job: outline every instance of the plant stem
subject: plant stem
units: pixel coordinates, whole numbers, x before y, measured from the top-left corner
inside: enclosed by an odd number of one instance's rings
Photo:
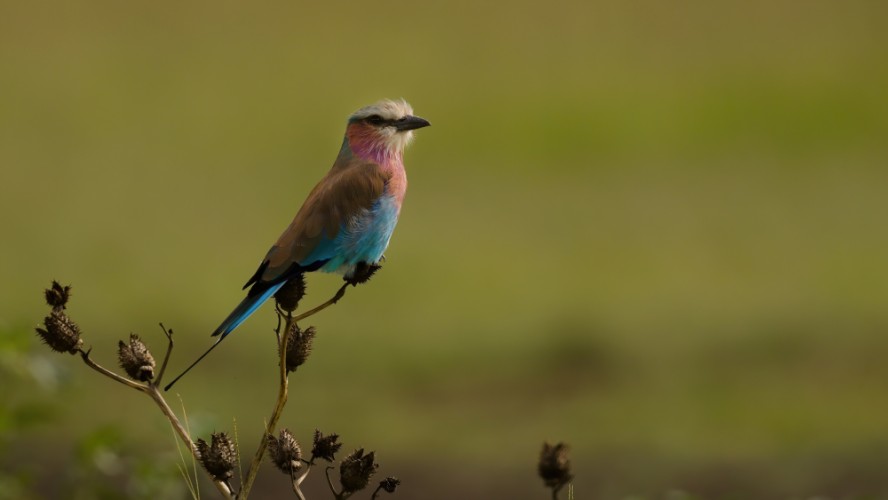
[[[336,500],[342,500],[344,492],[337,492],[330,477],[329,472],[335,467],[331,466],[327,466],[325,469],[325,474],[327,481],[327,483]]]
[[[79,352],[84,362],[90,367],[102,374],[122,384],[139,391],[147,393],[149,388],[145,385],[134,382],[119,375],[103,367],[92,360],[89,355],[90,355],[91,350],[85,351],[79,348]]]
[[[371,497],[371,500],[376,500],[379,493],[382,489],[382,484],[381,484],[377,486],[377,487],[374,491]]]
[[[105,368],[97,363],[89,356],[90,351],[78,350],[85,364],[102,374],[126,386],[146,394],[155,402],[170,422],[182,441],[189,449],[196,460],[200,461],[200,455],[195,444],[191,439],[179,420],[164,399],[156,384],[152,382],[142,384],[131,381]],[[225,482],[211,478],[214,484],[224,498],[231,500],[233,497],[231,490]],[[171,336],[166,358],[168,359],[169,353],[172,349],[172,341]]]
[[[288,315],[283,333],[280,337],[279,347],[280,345],[279,373],[280,381],[278,397],[272,413],[252,461],[245,480],[241,488],[239,498],[243,499],[247,499],[252,486],[257,474],[262,461],[263,456],[268,444],[269,438],[273,433],[287,401],[288,387],[287,365],[286,363],[288,335],[291,325],[296,321],[293,317]]]
[[[345,294],[346,288],[350,283],[347,282],[341,286],[333,297],[327,301],[312,309],[296,316],[292,318],[292,322],[297,322],[313,315],[338,302]]]
[[[306,469],[298,478],[291,475],[291,480],[294,493],[298,496],[300,500],[306,500],[304,495],[301,491],[301,484],[306,478],[311,468],[311,464],[309,463],[306,468]]]

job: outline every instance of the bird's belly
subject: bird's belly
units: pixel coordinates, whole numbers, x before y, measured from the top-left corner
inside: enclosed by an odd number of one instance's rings
[[[398,219],[399,207],[394,198],[390,196],[384,196],[375,203],[373,207],[352,218],[335,239],[333,257],[322,266],[321,271],[339,273],[347,275],[351,274],[360,262],[375,263],[380,260],[388,244]]]

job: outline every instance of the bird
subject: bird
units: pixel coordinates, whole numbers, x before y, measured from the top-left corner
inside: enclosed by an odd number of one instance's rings
[[[301,279],[304,273],[316,271],[341,274],[346,282],[331,302],[335,302],[343,294],[347,284],[356,284],[357,274],[378,266],[388,245],[398,220],[407,187],[407,179],[403,159],[403,152],[413,139],[413,131],[430,125],[429,121],[414,115],[412,107],[404,100],[384,99],[359,109],[349,116],[340,151],[331,168],[312,190],[291,222],[271,247],[243,288],[249,289],[245,297],[211,334],[217,339],[213,345],[164,389],[169,389],[290,280]]]

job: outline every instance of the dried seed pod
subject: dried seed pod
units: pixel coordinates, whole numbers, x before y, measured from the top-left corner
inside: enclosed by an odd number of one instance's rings
[[[292,474],[299,470],[302,466],[302,452],[299,444],[291,432],[287,428],[280,431],[279,439],[269,434],[269,442],[268,446],[270,457],[277,468],[283,472],[288,474]]]
[[[44,318],[44,323],[45,329],[37,327],[36,332],[47,345],[53,350],[57,352],[67,352],[72,354],[76,353],[83,343],[78,325],[71,320],[61,308],[54,308],[50,315]]]
[[[314,436],[313,448],[311,453],[313,458],[321,458],[329,462],[333,462],[335,459],[335,454],[338,452],[342,445],[338,440],[339,436],[335,433],[325,436],[318,430],[316,430]]]
[[[384,490],[389,493],[394,493],[396,489],[400,484],[400,480],[391,476],[386,478],[380,482],[380,487]]]
[[[54,309],[64,309],[70,297],[71,286],[61,286],[57,281],[53,281],[51,287],[51,288],[45,290],[45,297],[47,304],[51,306]]]
[[[312,344],[317,330],[313,327],[309,327],[303,332],[294,321],[286,333],[287,337],[287,348],[286,363],[288,372],[294,371],[306,361],[311,352]]]
[[[541,451],[538,466],[538,473],[548,487],[553,488],[559,488],[571,481],[573,477],[570,471],[570,461],[568,457],[568,453],[569,447],[564,443],[560,442],[554,445],[545,442]]]
[[[367,486],[372,475],[376,472],[378,465],[374,462],[375,457],[372,451],[365,455],[363,449],[358,449],[342,461],[340,465],[340,482],[345,492],[354,492],[362,490]]]
[[[226,481],[233,477],[233,471],[237,462],[237,453],[234,444],[224,431],[223,433],[213,433],[211,436],[211,445],[202,439],[197,439],[197,445],[200,456],[200,462],[209,473],[217,480]]]
[[[130,334],[129,343],[119,342],[119,347],[118,358],[120,366],[126,371],[129,376],[135,380],[142,381],[147,381],[153,379],[154,375],[155,361],[149,350],[136,334]]]

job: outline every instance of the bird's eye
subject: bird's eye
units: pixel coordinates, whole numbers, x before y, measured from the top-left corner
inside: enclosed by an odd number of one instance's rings
[[[377,115],[371,115],[365,120],[369,123],[373,125],[380,125],[384,123],[384,119],[381,116]]]

